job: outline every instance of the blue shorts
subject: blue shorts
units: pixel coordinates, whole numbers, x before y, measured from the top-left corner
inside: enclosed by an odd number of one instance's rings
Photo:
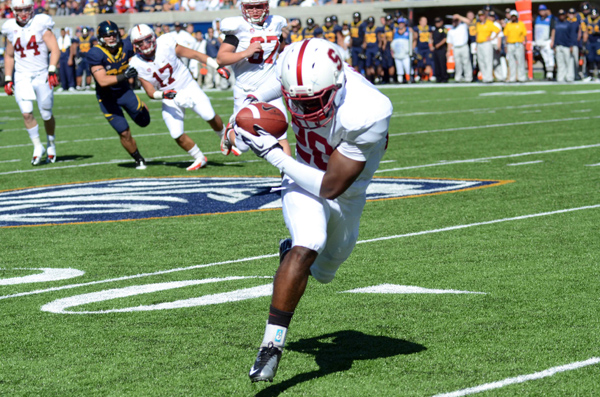
[[[430,50],[428,49],[419,49],[418,47],[414,49],[417,55],[418,53],[418,62],[416,67],[419,68],[424,68],[427,66],[432,66],[432,54]]]
[[[366,58],[366,67],[376,67],[380,65],[381,64],[381,60],[376,57],[379,52],[379,48],[376,46],[372,47],[367,47],[365,52]]]
[[[364,59],[359,58],[359,54],[363,54],[363,50],[362,47],[351,47],[351,51],[352,65],[355,69],[359,70],[363,69],[365,64]]]
[[[148,125],[150,121],[150,115],[145,105],[132,90],[127,90],[115,98],[107,96],[97,96],[100,108],[108,122],[119,135],[130,128],[125,117],[122,109],[124,109],[134,122],[139,126],[144,127]]]
[[[593,63],[600,63],[600,41],[596,42],[588,42],[588,43],[589,49],[588,47],[587,61]]]
[[[76,71],[76,77],[81,77],[84,73],[85,72],[87,76],[91,76],[91,71],[89,65],[85,56],[83,56],[80,62],[77,66]]]
[[[388,48],[383,53],[382,64],[382,68],[387,69],[395,66],[395,63],[391,53],[391,50]]]

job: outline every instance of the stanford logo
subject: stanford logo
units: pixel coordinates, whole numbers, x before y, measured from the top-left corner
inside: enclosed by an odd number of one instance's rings
[[[266,210],[281,208],[280,192],[270,190],[280,185],[280,178],[247,178],[169,177],[165,178],[141,178],[101,181],[22,189],[0,192],[0,227],[5,227],[132,220],[153,218]],[[504,184],[509,181],[390,178],[375,178],[367,189],[367,200],[394,199],[461,191]]]

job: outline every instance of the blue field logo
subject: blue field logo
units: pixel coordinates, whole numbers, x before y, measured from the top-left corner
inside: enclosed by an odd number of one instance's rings
[[[130,220],[195,215],[253,211],[281,208],[280,192],[270,190],[280,185],[280,178],[229,177],[225,178],[193,177],[168,177],[164,178],[140,178],[100,181],[30,188],[0,192],[0,227],[6,227]],[[395,199],[453,192],[499,185],[509,181],[393,178],[375,178],[367,189],[367,200]]]

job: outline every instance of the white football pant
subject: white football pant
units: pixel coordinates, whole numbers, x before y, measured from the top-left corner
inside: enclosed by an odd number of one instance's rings
[[[33,101],[37,99],[38,108],[40,112],[42,119],[46,121],[51,119],[52,115],[53,101],[53,92],[48,83],[48,73],[45,71],[35,74],[23,73],[15,72],[14,88],[15,90],[15,98],[22,114],[29,113],[33,113]]]

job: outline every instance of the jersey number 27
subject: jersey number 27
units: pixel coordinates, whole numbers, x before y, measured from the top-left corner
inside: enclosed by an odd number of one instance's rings
[[[275,46],[265,61],[264,58],[264,51],[262,50],[258,51],[248,58],[248,62],[252,64],[259,64],[263,63],[270,64],[274,62],[274,57],[279,47],[279,40],[277,36],[266,36],[266,43],[270,43],[275,42]],[[265,38],[261,37],[253,37],[250,41],[250,43],[257,42],[261,43],[261,44],[265,43]]]

